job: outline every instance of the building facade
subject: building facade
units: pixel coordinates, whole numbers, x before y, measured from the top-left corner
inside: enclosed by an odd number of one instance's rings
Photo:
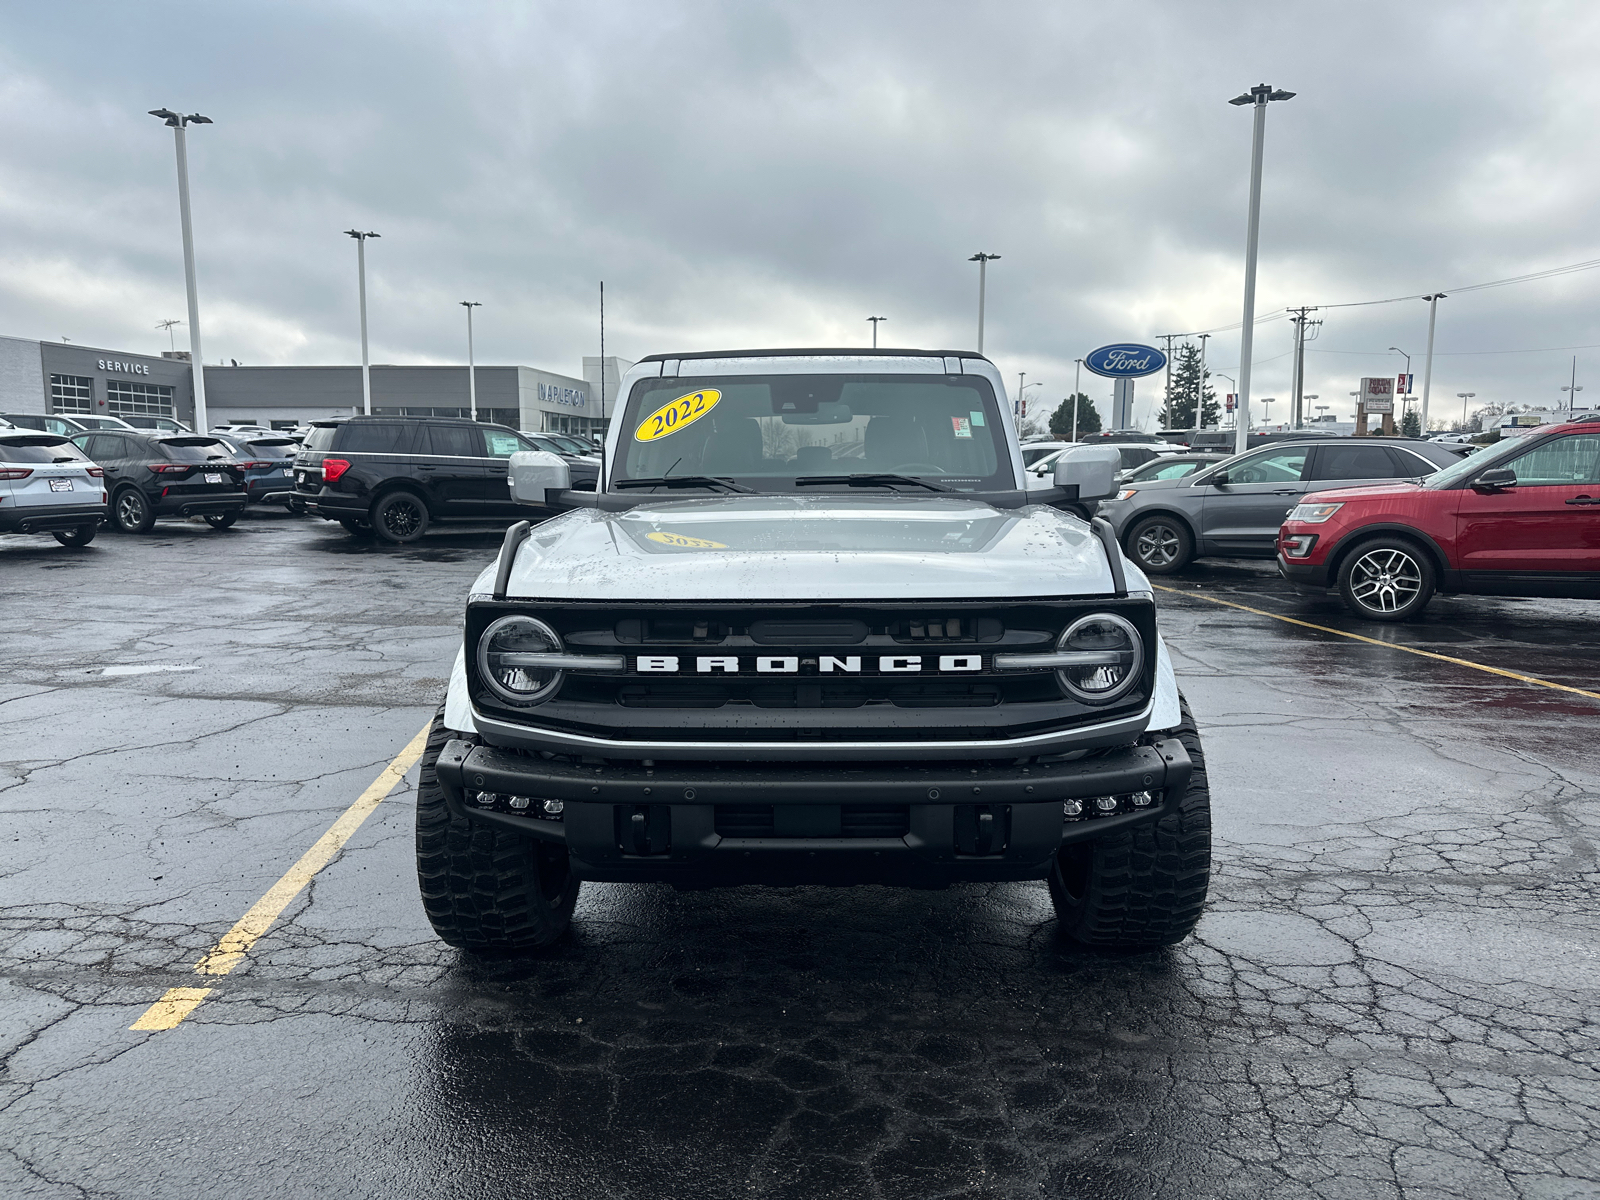
[[[194,412],[191,368],[185,354],[141,355],[69,344],[0,337],[0,412],[126,416],[169,416],[192,425]],[[247,423],[288,430],[309,421],[356,414],[364,409],[360,366],[205,366],[208,418],[212,425]],[[475,376],[478,417],[525,430],[586,434],[602,432],[609,414],[599,411],[600,380],[607,381],[608,410],[614,405],[616,384],[632,363],[611,357],[583,359],[585,379],[523,366],[477,366]],[[374,414],[469,416],[471,395],[467,366],[375,365],[369,369]]]

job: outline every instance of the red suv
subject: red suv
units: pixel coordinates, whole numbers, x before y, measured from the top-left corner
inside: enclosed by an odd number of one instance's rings
[[[1337,586],[1349,611],[1374,620],[1399,621],[1419,613],[1435,592],[1600,599],[1600,416],[1507,440],[1413,483],[1337,489],[1309,494],[1287,515],[1277,542],[1280,573],[1291,582],[1314,589]]]

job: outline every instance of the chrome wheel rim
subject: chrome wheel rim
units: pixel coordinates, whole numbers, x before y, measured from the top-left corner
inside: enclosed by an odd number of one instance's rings
[[[1142,529],[1135,540],[1135,554],[1143,564],[1154,567],[1162,567],[1170,565],[1177,561],[1181,542],[1175,529],[1163,524],[1157,524]]]
[[[1357,603],[1370,611],[1391,614],[1404,610],[1420,594],[1422,586],[1422,568],[1413,556],[1398,548],[1386,547],[1365,552],[1353,564],[1349,579],[1350,591]]]
[[[384,525],[387,531],[397,537],[403,538],[413,536],[421,525],[421,515],[419,505],[413,500],[404,500],[393,503],[386,508],[383,515]]]
[[[119,522],[125,527],[132,527],[138,525],[143,520],[143,505],[138,496],[132,493],[126,493],[118,500],[117,511]]]

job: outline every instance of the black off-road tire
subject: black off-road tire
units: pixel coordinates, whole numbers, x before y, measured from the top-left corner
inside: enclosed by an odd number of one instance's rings
[[[145,534],[155,525],[154,509],[148,498],[136,486],[126,486],[112,497],[111,512],[113,523],[121,532],[133,534]]]
[[[1194,767],[1178,811],[1156,821],[1093,840],[1063,847],[1058,853],[1048,886],[1062,933],[1073,941],[1102,950],[1136,950],[1175,944],[1190,934],[1202,914],[1208,889],[1211,853],[1211,826],[1208,781],[1201,741],[1186,701],[1181,701],[1182,718],[1177,733]]]
[[[430,518],[426,501],[416,493],[406,490],[395,490],[382,495],[373,504],[370,511],[370,526],[379,539],[394,544],[408,544],[421,538],[429,526]]]
[[[1125,548],[1129,557],[1147,574],[1172,574],[1182,569],[1192,561],[1195,553],[1194,536],[1182,520],[1162,514],[1155,514],[1132,523],[1124,539]]]
[[[419,884],[424,907],[437,936],[450,945],[474,951],[527,951],[550,944],[567,930],[581,884],[570,873],[565,846],[496,829],[451,814],[434,768],[445,743],[453,738],[476,739],[445,728],[442,706],[435,718],[421,760],[416,815],[416,849]]]
[[[93,524],[86,524],[70,530],[54,531],[53,536],[61,545],[72,548],[82,548],[92,542],[97,532],[97,526]]]
[[[1353,548],[1341,562],[1337,577],[1339,591],[1346,608],[1354,615],[1370,620],[1389,622],[1405,621],[1421,613],[1435,592],[1437,576],[1431,556],[1416,543],[1404,537],[1390,535],[1372,539]]]
[[[235,524],[239,516],[239,510],[204,515],[204,521],[214,529],[221,530],[227,529]]]

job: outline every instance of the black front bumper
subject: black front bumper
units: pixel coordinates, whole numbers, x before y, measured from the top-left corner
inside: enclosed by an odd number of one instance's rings
[[[1281,577],[1295,585],[1308,588],[1325,589],[1330,586],[1329,571],[1326,563],[1314,564],[1288,561],[1280,552],[1277,556],[1277,563]]]
[[[435,767],[452,812],[471,821],[567,845],[578,877],[598,881],[662,880],[692,886],[750,883],[891,883],[937,887],[957,881],[1044,879],[1059,847],[1162,818],[1180,803],[1193,767],[1177,738],[1149,745],[1123,747],[1069,762],[997,767],[953,763],[808,766],[801,764],[675,763],[581,766],[452,739],[443,749]],[[869,813],[878,836],[842,836],[855,813]],[[1095,816],[1099,796],[1119,799],[1116,812]],[[542,815],[545,800],[562,802],[560,819]],[[1068,817],[1063,810],[1067,801],[1080,801],[1085,815]],[[903,820],[904,833],[884,835],[881,829]],[[530,801],[520,812],[508,808],[512,797]],[[1147,793],[1151,802],[1136,807],[1133,797]]]
[[[0,504],[0,533],[39,533],[71,530],[87,526],[98,527],[106,517],[107,507],[104,503],[66,505],[40,505],[10,508]]]

